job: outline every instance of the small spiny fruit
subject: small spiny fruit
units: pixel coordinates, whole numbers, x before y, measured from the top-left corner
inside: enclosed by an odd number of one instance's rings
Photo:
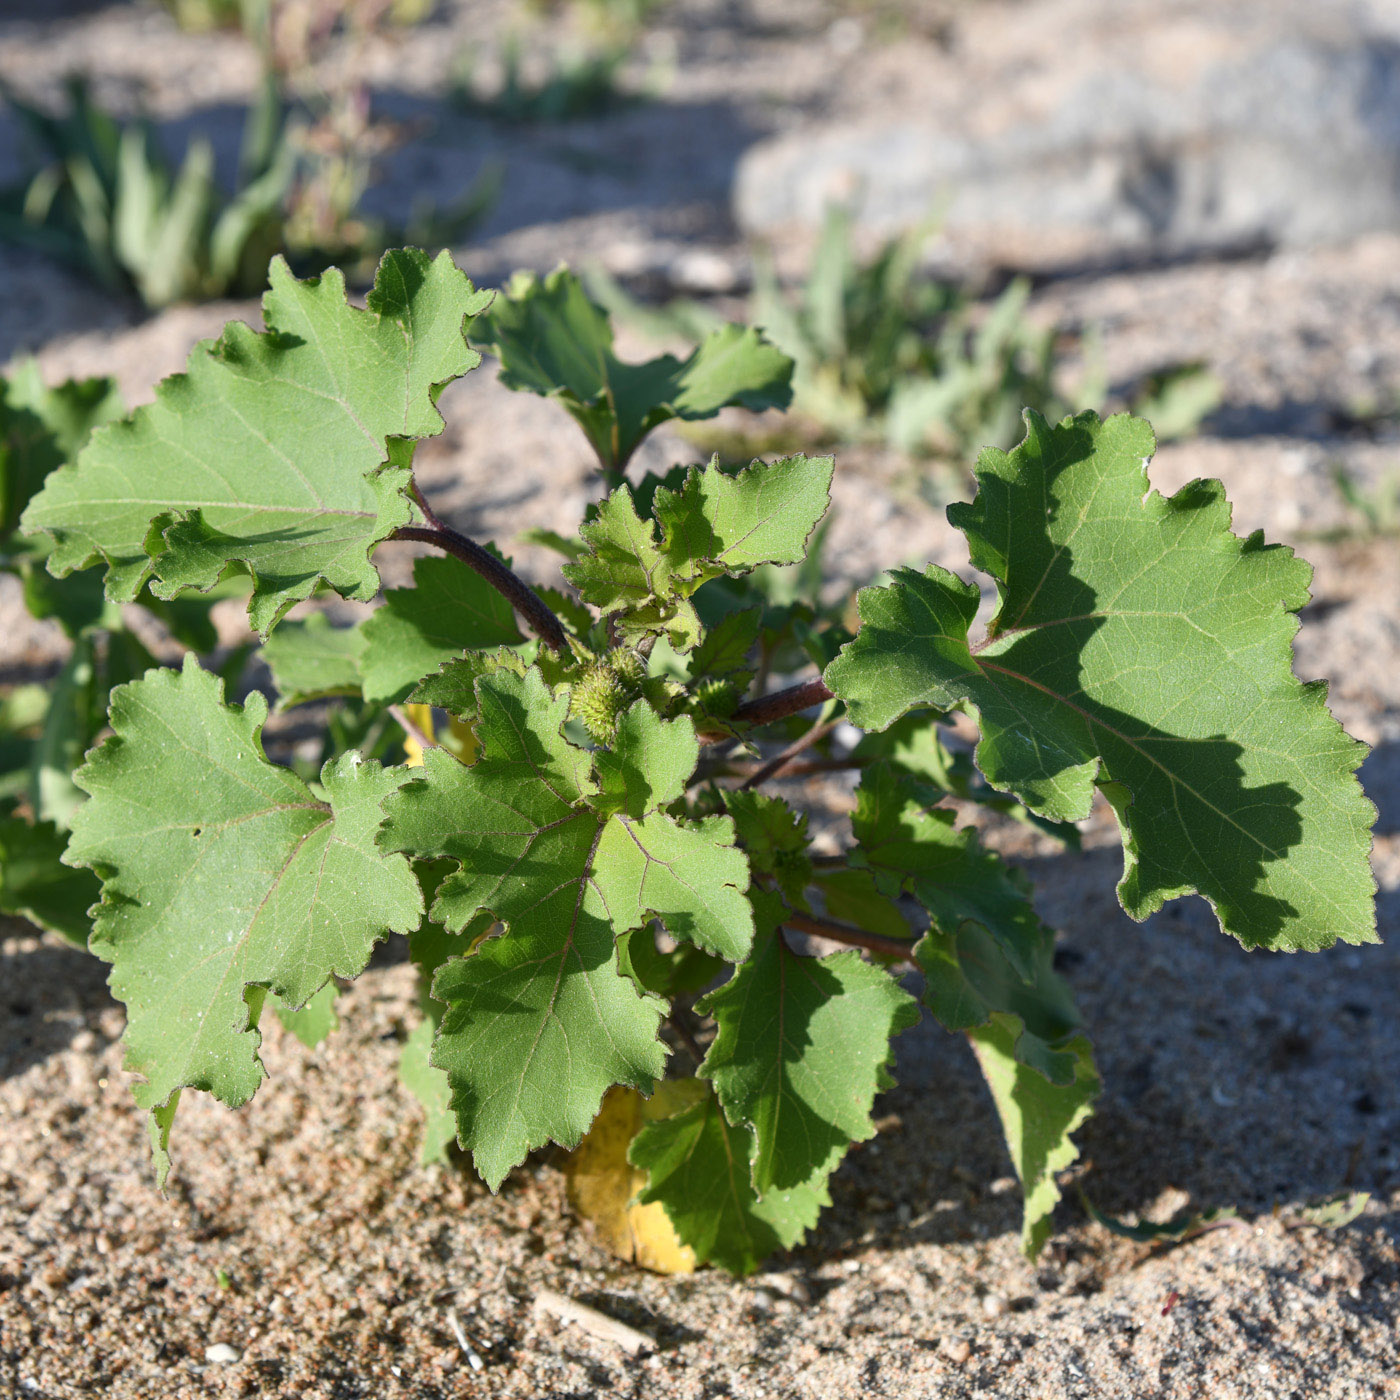
[[[646,675],[645,662],[636,652],[621,648],[590,664],[573,689],[570,713],[581,721],[595,743],[606,745],[613,741],[619,716],[640,696]]]
[[[694,691],[696,703],[705,713],[722,719],[733,713],[739,701],[740,688],[734,680],[708,676],[699,682]]]

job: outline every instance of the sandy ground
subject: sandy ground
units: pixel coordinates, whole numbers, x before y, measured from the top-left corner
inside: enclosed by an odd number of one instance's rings
[[[993,821],[986,836],[1029,869],[1090,1027],[1107,1087],[1047,1252],[1032,1266],[1017,1253],[1018,1195],[987,1097],[962,1044],[929,1023],[900,1039],[896,1088],[880,1101],[881,1136],[851,1154],[833,1182],[834,1205],[809,1243],[743,1283],[713,1271],[670,1280],[630,1270],[604,1254],[567,1212],[557,1158],[541,1153],[494,1198],[461,1171],[416,1166],[418,1116],[394,1078],[399,1045],[416,1016],[411,971],[389,951],[341,998],[342,1029],[314,1054],[269,1026],[264,1055],[272,1079],[242,1113],[187,1094],[176,1129],[176,1173],[164,1198],[149,1183],[144,1128],[120,1066],[121,1013],[95,960],[13,921],[0,926],[0,1397],[199,1397],[721,1397],[1201,1397],[1232,1400],[1400,1396],[1400,1043],[1393,1014],[1400,959],[1400,548],[1353,530],[1328,476],[1337,461],[1374,489],[1400,461],[1387,427],[1357,426],[1353,408],[1400,383],[1400,239],[1377,237],[1341,250],[1050,282],[1034,314],[1098,327],[1115,380],[1176,358],[1206,357],[1225,382],[1227,404],[1202,438],[1162,450],[1152,476],[1166,490],[1204,473],[1225,479],[1239,527],[1297,544],[1319,570],[1297,650],[1299,674],[1330,677],[1333,711],[1375,750],[1361,776],[1381,812],[1375,854],[1386,946],[1299,957],[1245,954],[1215,930],[1201,901],[1184,901],[1138,927],[1116,907],[1117,843],[1105,819],[1091,821],[1081,855],[1066,855]],[[506,543],[529,524],[571,529],[594,486],[576,430],[546,403],[504,391],[484,369],[443,396],[450,431],[420,454],[425,490],[456,525]],[[0,355],[32,348],[49,374],[115,373],[133,403],[243,305],[179,309],[147,322],[39,259],[0,251],[9,296],[0,308]],[[663,191],[653,206],[586,209],[541,197],[464,258],[482,267],[600,251],[672,275],[686,248],[736,260],[713,170]],[[113,84],[209,61],[201,104],[240,98],[240,62],[133,6],[28,11],[0,34],[0,71],[43,85],[70,59],[104,63]],[[696,5],[663,119],[694,124],[694,108],[761,74],[790,122],[818,109],[839,63],[821,5],[769,5],[759,37],[739,50],[717,6]],[[917,473],[875,451],[841,453],[831,550],[832,590],[845,590],[895,560],[964,562],[940,503],[962,493],[956,475]],[[1117,1240],[1085,1216],[1074,1185],[1111,1213],[1164,1218],[1180,1207],[1236,1206],[1242,1220],[1170,1248]],[[536,1310],[542,1288],[565,1293],[648,1333],[656,1348],[638,1357]],[[4,589],[0,683],[47,672],[59,653],[53,630],[23,623]],[[1364,1215],[1335,1233],[1301,1223],[1304,1202],[1343,1188],[1373,1193]],[[849,789],[831,783],[791,787],[839,831]],[[581,146],[625,142],[643,114],[573,133]],[[699,455],[684,437],[662,433],[641,466]],[[178,120],[194,100],[174,77],[152,105]],[[399,581],[410,556],[400,545],[382,551],[386,580]],[[547,578],[549,557],[517,549],[523,569]],[[517,136],[526,170],[545,138]],[[874,65],[896,94],[897,54]],[[873,100],[869,74],[843,102]],[[725,78],[728,51],[751,67]]]

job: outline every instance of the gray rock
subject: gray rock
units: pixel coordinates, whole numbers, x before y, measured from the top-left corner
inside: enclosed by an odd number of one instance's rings
[[[1003,56],[989,66],[974,44],[961,77],[953,64],[929,86],[929,118],[878,120],[785,134],[749,149],[737,173],[734,200],[737,222],[751,234],[816,224],[831,199],[850,200],[862,225],[882,232],[912,225],[938,209],[950,243],[980,247],[984,255],[1034,263],[1098,255],[1219,251],[1248,245],[1313,246],[1400,224],[1400,42],[1358,17],[1321,26],[1279,24],[1240,31],[1230,7],[1184,31],[1181,13],[1137,24],[1127,36],[1084,20],[1084,7],[1065,4],[1064,46],[1049,56],[1030,51],[1044,30],[1021,42],[1008,32]]]

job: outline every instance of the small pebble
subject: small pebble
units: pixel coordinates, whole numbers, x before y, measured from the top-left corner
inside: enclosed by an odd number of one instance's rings
[[[946,1350],[949,1360],[958,1365],[966,1363],[972,1355],[972,1348],[970,1342],[962,1338],[956,1338],[946,1344]]]
[[[982,1308],[985,1315],[989,1318],[996,1318],[1002,1316],[1007,1310],[1006,1300],[1000,1295],[996,1293],[988,1293],[982,1299]]]
[[[232,1364],[241,1360],[242,1352],[224,1341],[206,1347],[204,1354],[207,1362],[214,1364]]]

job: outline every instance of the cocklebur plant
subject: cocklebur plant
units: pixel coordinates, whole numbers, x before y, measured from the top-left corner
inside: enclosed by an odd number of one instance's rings
[[[282,706],[332,699],[324,765],[314,774],[269,762],[260,739],[269,704],[256,690],[239,705],[194,653],[112,690],[108,736],[81,766],[65,862],[102,880],[90,940],[128,1014],[125,1049],[163,1180],[179,1095],[194,1087],[239,1106],[260,1087],[259,1019],[270,1001],[308,1042],[331,1030],[338,982],[362,972],[377,941],[402,935],[423,977],[422,1022],[404,1047],[403,1076],[425,1107],[424,1153],[440,1157],[454,1138],[493,1189],[537,1147],[580,1142],[613,1085],[651,1096],[628,1148],[641,1206],[658,1204],[692,1256],[742,1273],[812,1229],[847,1148],[874,1135],[874,1098],[891,1083],[892,1038],[926,1013],[967,1038],[987,1079],[1025,1195],[1024,1248],[1038,1250],[1100,1082],[1087,1036],[1023,877],[956,820],[948,798],[980,802],[1070,840],[1100,794],[1116,814],[1124,845],[1123,906],[1135,919],[1195,891],[1245,947],[1288,951],[1376,941],[1367,802],[1354,775],[1364,751],[1328,714],[1323,684],[1294,679],[1291,646],[1310,571],[1289,549],[1234,535],[1220,485],[1197,481],[1166,500],[1148,485],[1152,430],[1132,417],[1027,418],[1019,447],[982,453],[974,500],[949,512],[998,598],[992,621],[975,629],[980,589],[940,568],[896,569],[857,596],[858,622],[786,591],[828,509],[833,460],[800,456],[622,479],[635,445],[660,421],[784,403],[790,365],[754,332],[725,327],[683,361],[619,362],[606,319],[567,272],[518,280],[492,303],[449,260],[409,250],[386,255],[364,310],[350,308],[336,273],[300,283],[274,262],[261,334],[235,322],[130,418],[98,429],[73,462],[49,473],[22,519],[57,577],[103,565],[108,601],[170,600],[242,579]],[[468,338],[494,348],[505,384],[558,398],[596,449],[606,488],[572,539],[549,537],[565,558],[562,588],[529,587],[500,552],[442,523],[413,480],[415,444],[441,431],[439,392],[478,363]],[[812,856],[806,817],[770,783],[827,766],[859,769],[849,840],[839,855]],[[405,539],[437,548],[355,628],[286,613],[324,591],[368,602],[380,593],[373,551]],[[948,736],[958,710],[980,727],[974,763]],[[841,719],[865,732],[853,750],[832,749]]]

